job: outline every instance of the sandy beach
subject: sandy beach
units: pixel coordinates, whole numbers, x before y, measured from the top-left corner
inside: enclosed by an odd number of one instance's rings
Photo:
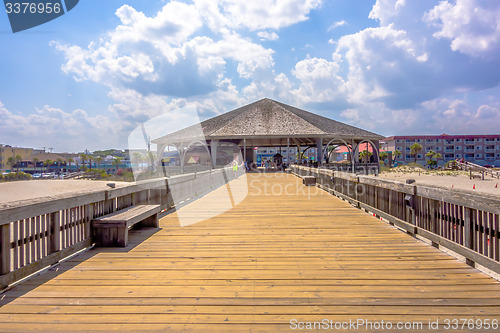
[[[11,202],[16,202],[54,196],[62,194],[71,194],[84,193],[93,191],[111,189],[106,184],[111,183],[115,183],[116,187],[120,187],[131,184],[125,182],[103,181],[79,180],[55,180],[37,180],[0,183],[0,204],[3,204]]]
[[[484,180],[478,179],[469,179],[469,175],[463,172],[452,172],[450,176],[445,173],[435,173],[425,174],[425,172],[417,173],[419,172],[410,172],[406,173],[402,172],[383,172],[377,178],[394,180],[404,182],[408,179],[415,179],[416,184],[428,185],[449,188],[453,188],[465,190],[478,193],[484,192],[484,193],[500,195],[500,179],[490,177],[486,175]]]

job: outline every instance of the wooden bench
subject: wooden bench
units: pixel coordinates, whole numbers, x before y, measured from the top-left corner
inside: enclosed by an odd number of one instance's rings
[[[93,233],[96,246],[107,247],[125,247],[128,243],[128,229],[139,222],[142,227],[153,227],[158,228],[159,226],[158,214],[161,210],[160,205],[135,205],[108,215],[93,219],[92,221]]]
[[[303,184],[307,186],[314,186],[316,183],[316,178],[313,176],[304,176],[302,177],[303,181]]]

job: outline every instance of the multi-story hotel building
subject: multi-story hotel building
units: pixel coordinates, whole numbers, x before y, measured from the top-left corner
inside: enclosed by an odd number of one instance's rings
[[[417,162],[423,165],[427,165],[425,155],[428,151],[432,150],[442,155],[442,159],[440,160],[438,165],[442,165],[451,160],[460,159],[481,165],[488,165],[500,167],[500,134],[494,135],[451,135],[443,134],[440,135],[391,136],[385,139],[383,145],[381,142],[381,147],[389,151],[393,152],[397,149],[401,152],[401,156],[397,159],[401,162],[409,163],[414,161],[414,155],[410,154],[410,147],[415,143],[421,144],[423,150],[417,154]]]

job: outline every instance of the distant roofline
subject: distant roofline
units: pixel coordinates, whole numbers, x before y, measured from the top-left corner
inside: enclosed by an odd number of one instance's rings
[[[421,135],[399,136],[393,136],[387,137],[381,141],[395,140],[398,139],[454,139],[475,138],[500,138],[500,134],[492,134],[482,135],[478,134],[474,135],[465,135],[467,134],[459,135],[454,135],[443,134],[439,135]]]

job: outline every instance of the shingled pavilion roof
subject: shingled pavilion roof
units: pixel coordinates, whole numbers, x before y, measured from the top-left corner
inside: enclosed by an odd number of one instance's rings
[[[291,139],[302,144],[314,144],[317,138],[352,140],[379,140],[384,138],[383,136],[312,113],[289,105],[266,98],[204,121],[200,124],[194,125],[154,140],[153,143],[160,144],[174,144],[203,138],[207,141],[216,140],[239,140],[246,139],[246,144],[250,146],[279,145],[286,144],[287,138]]]

